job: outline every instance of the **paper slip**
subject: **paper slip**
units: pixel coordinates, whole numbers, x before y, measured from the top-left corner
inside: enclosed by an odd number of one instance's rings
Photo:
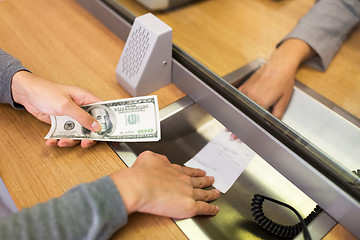
[[[248,164],[255,155],[255,152],[251,149],[239,139],[233,136],[232,133],[225,129],[223,129],[209,142],[191,159],[185,163],[185,166],[202,169],[206,171],[208,176],[213,176],[215,179],[213,186],[218,189],[223,193],[226,193],[245,169]]]

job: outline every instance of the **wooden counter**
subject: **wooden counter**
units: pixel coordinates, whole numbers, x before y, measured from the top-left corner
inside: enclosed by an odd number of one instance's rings
[[[36,74],[53,81],[80,86],[88,89],[105,100],[124,98],[129,96],[116,81],[115,69],[123,48],[124,43],[74,1],[70,0],[6,0],[0,2],[0,47],[20,60],[24,65]],[[17,111],[6,105],[0,105],[1,116],[0,121],[0,127],[3,135],[0,139],[0,175],[19,209],[26,208],[59,196],[72,187],[80,183],[91,181],[108,174],[118,169],[126,167],[106,143],[99,143],[88,149],[83,149],[79,146],[69,148],[47,147],[43,139],[49,130],[49,125],[41,122],[25,111]],[[118,233],[114,238],[139,239],[175,239],[187,239],[171,219],[144,214],[134,214],[129,219],[129,224]],[[159,104],[161,108],[180,98],[184,95],[175,86],[171,85],[158,91]]]
[[[80,86],[88,89],[105,100],[129,97],[126,91],[115,81],[115,68],[125,43],[112,33],[73,0],[2,0],[0,4],[0,47],[17,58],[28,68],[36,74],[53,81]],[[106,143],[99,143],[88,149],[83,149],[79,146],[69,148],[47,147],[43,139],[50,127],[46,124],[39,121],[25,111],[17,111],[6,105],[0,105],[1,112],[0,125],[3,135],[0,139],[0,175],[19,209],[25,208],[61,195],[70,188],[80,183],[94,180],[126,166],[122,162]],[[224,75],[259,57],[267,58],[277,41],[296,23],[296,19],[306,12],[313,1],[256,1],[251,1],[221,1],[233,10],[229,12],[216,12],[219,1],[200,1],[196,6],[202,5],[202,11],[188,6],[193,12],[184,16],[181,8],[168,14],[162,13],[158,16],[174,28],[174,42],[190,53],[219,75]],[[129,219],[129,224],[115,235],[114,239],[187,239],[171,219],[145,214],[132,214]],[[196,37],[204,37],[203,33],[197,35],[187,36],[186,27],[198,24],[199,18],[210,22],[203,32],[213,33],[215,24],[225,20],[224,14],[238,16],[247,19],[257,15],[256,27],[247,27],[236,22],[228,22],[229,27],[236,29],[237,33],[227,38],[233,46],[239,46],[239,50],[235,52],[227,48],[228,42],[219,47],[214,39],[208,38],[208,42],[197,42]],[[185,95],[172,84],[157,91],[160,109]],[[342,106],[350,106],[354,102],[360,103],[359,85],[346,95],[344,89],[339,88],[342,78],[337,80],[333,88],[336,92],[356,99],[349,101],[347,97],[336,103],[345,102]],[[336,67],[336,61],[343,61],[348,53],[355,58],[353,44],[360,39],[358,34],[349,40],[343,51],[337,57],[331,67]],[[334,69],[324,74],[305,68],[299,72],[299,79],[314,75],[317,79],[315,85],[329,78]],[[348,239],[355,238],[339,225],[326,238],[335,240],[340,233],[341,238]],[[274,24],[270,19],[279,19],[276,12],[287,12],[288,17],[276,25],[277,33],[268,31]],[[341,66],[351,69],[345,77],[360,76],[358,70],[343,63]],[[173,26],[180,19],[184,20],[184,33]],[[348,110],[354,114],[359,114],[359,107],[349,107]],[[224,38],[225,32],[218,32],[218,40]],[[275,13],[269,13],[265,8],[272,8]],[[146,11],[139,6],[134,5],[140,11]],[[264,36],[257,35],[261,30]],[[200,13],[208,10],[209,14]],[[238,11],[238,6],[244,10]],[[124,2],[130,4],[130,0]]]
[[[315,0],[293,0],[289,1],[267,0],[211,0],[209,1],[200,1],[164,12],[153,12],[156,16],[173,28],[173,42],[218,75],[223,76],[258,58],[268,59],[277,44],[296,26],[297,22],[314,4]],[[298,80],[354,115],[360,118],[360,33],[359,26],[345,43],[325,73],[316,70],[309,67],[302,67],[296,76]],[[149,12],[139,4],[132,0],[115,0],[124,6],[137,16]]]

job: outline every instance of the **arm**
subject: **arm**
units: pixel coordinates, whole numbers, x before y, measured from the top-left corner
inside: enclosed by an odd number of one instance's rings
[[[21,109],[22,107],[14,102],[12,95],[11,88],[12,78],[17,72],[22,71],[27,71],[27,69],[21,65],[20,61],[18,59],[14,58],[1,49],[0,50],[0,103],[6,103],[11,105],[15,108]]]
[[[206,203],[220,197],[220,192],[216,189],[208,191],[199,188],[210,186],[215,180],[211,177],[206,177],[204,171],[171,164],[166,157],[150,152],[145,152],[139,156],[132,168],[120,170],[106,177],[88,184],[82,184],[65,193],[63,196],[21,211],[0,220],[0,239],[106,239],[127,222],[127,215],[136,212],[141,212],[179,218],[183,218],[198,215],[215,215],[219,211],[218,207]],[[24,72],[19,72],[19,80],[15,74],[12,78],[12,88],[13,98],[9,97],[7,101],[13,101],[12,99],[23,105],[35,116],[44,121],[49,117],[42,113],[56,114],[58,110],[65,112],[70,108],[78,109],[77,104],[81,104],[83,96],[90,96],[86,91],[73,87],[50,82]],[[0,92],[6,91],[0,84]],[[57,100],[53,101],[54,93]]]
[[[70,190],[60,197],[51,200],[45,203],[26,209],[20,211],[0,220],[0,239],[107,239],[118,229],[127,223],[127,213],[120,196],[113,183],[109,177],[104,177],[94,182],[86,184],[82,184]]]
[[[286,36],[279,44],[280,46],[284,40],[291,38],[297,38],[307,43],[316,53],[313,57],[308,59],[305,63],[321,71],[325,71],[329,65],[331,61],[342,45],[351,31],[360,21],[360,0],[320,0],[314,5],[304,17],[300,19],[295,29]]]
[[[314,51],[305,43],[298,39],[287,39],[282,45],[273,52],[269,60],[246,81],[239,89],[241,91],[261,106],[267,109],[272,108],[272,114],[276,117],[280,119],[285,111],[292,94],[296,73],[298,68],[302,61],[314,55]]]
[[[49,115],[67,115],[75,119],[83,126],[95,132],[101,129],[99,123],[88,113],[78,106],[101,101],[100,99],[84,89],[60,84],[43,79],[27,71],[18,60],[0,49],[0,102],[10,104],[14,107],[20,109],[26,108],[30,113],[42,121],[51,124]],[[68,139],[48,139],[46,145],[57,145],[61,147],[77,145],[79,141]],[[88,140],[81,140],[81,147],[89,147],[97,142]]]
[[[86,90],[81,88],[60,84],[43,79],[31,73],[23,71],[19,71],[13,76],[12,83],[12,95],[15,102],[25,107],[27,111],[40,120],[49,124],[51,123],[50,119],[50,115],[60,116],[63,115],[69,116],[78,121],[81,125],[90,130],[96,132],[101,130],[101,126],[95,118],[78,106],[101,101],[101,100]],[[47,145],[57,145],[61,147],[66,147],[73,146],[79,143],[79,141],[68,139],[48,139],[46,142]],[[87,139],[81,140],[81,146],[85,148],[93,145],[97,142]]]
[[[141,212],[176,218],[185,218],[197,215],[217,215],[219,208],[206,202],[218,199],[220,192],[214,189],[209,191],[200,189],[211,185],[215,180],[211,177],[205,176],[205,171],[184,167],[170,163],[165,156],[147,151],[141,154],[131,168],[123,169],[113,173],[110,177],[104,177],[94,182],[80,185],[72,189],[59,198],[53,199],[48,202],[20,211],[0,220],[0,239],[108,239],[116,231],[127,223],[127,215],[136,212]]]
[[[278,118],[282,117],[290,100],[294,85],[295,77],[298,69],[303,62],[321,70],[325,70],[336,53],[351,30],[360,20],[360,1],[356,0],[322,0],[317,2],[314,6],[299,22],[296,28],[280,42],[265,65],[261,68],[238,89],[248,96],[265,109],[272,109],[273,115]]]

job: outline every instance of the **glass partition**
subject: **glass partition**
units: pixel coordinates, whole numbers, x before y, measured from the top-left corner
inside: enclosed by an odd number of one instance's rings
[[[360,201],[359,177],[352,172],[359,168],[360,144],[360,80],[360,49],[356,48],[356,42],[360,40],[360,33],[356,30],[325,73],[320,72],[309,67],[302,66],[297,74],[297,87],[314,98],[320,101],[332,112],[336,113],[335,118],[343,118],[350,127],[350,135],[345,137],[352,140],[350,144],[337,143],[336,133],[331,146],[338,145],[341,150],[325,145],[317,140],[318,135],[331,135],[333,131],[344,128],[329,120],[313,117],[305,129],[301,129],[286,118],[280,120],[238,91],[237,87],[224,80],[231,73],[237,69],[257,59],[267,59],[277,44],[296,24],[299,19],[311,8],[314,1],[283,1],[261,0],[243,1],[221,0],[216,1],[195,1],[169,10],[152,12],[159,18],[173,28],[173,57],[196,75],[212,88],[279,140],[354,198]],[[150,11],[134,0],[102,0],[107,4],[126,18],[130,23],[137,17]],[[311,124],[321,120],[327,122],[319,134],[311,128]],[[354,60],[348,62],[346,56]],[[346,149],[356,149],[350,151]]]

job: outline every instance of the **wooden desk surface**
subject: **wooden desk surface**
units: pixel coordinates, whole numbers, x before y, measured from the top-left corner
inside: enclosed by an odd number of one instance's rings
[[[6,0],[0,2],[0,44],[1,48],[20,59],[25,66],[44,78],[63,83],[81,86],[86,88],[105,100],[130,97],[116,82],[115,69],[123,48],[124,43],[74,1],[70,0],[57,1],[53,0]],[[80,183],[94,180],[126,166],[122,162],[106,143],[98,143],[93,147],[85,150],[80,147],[69,148],[47,147],[43,138],[49,130],[49,125],[40,122],[25,111],[17,111],[6,105],[0,105],[0,110],[3,114],[0,120],[0,126],[3,135],[0,139],[0,175],[19,209],[25,208],[61,195],[67,190]],[[129,224],[118,233],[114,238],[139,239],[163,239],[165,235],[170,239],[187,239],[171,219],[144,214],[134,214],[129,219]],[[158,91],[159,105],[162,107],[184,96],[175,86],[171,85]]]
[[[2,0],[0,4],[0,47],[21,60],[24,65],[40,76],[57,82],[85,87],[105,100],[130,97],[117,83],[115,77],[115,68],[125,44],[75,2],[71,0]],[[40,122],[25,111],[17,111],[6,105],[0,105],[0,111],[4,114],[0,119],[0,126],[4,135],[0,140],[0,175],[19,209],[57,197],[76,184],[91,181],[125,166],[105,142],[88,149],[83,149],[79,146],[71,148],[46,147],[43,139],[49,129],[48,125]],[[222,56],[219,65],[209,67],[218,74],[224,75],[258,57],[267,58],[277,40],[271,33],[265,33],[270,42],[261,47],[262,39],[257,39],[256,34],[248,31],[235,22],[230,25],[240,31],[233,39],[241,39],[244,34],[250,34],[259,47],[253,47],[252,41],[236,42],[242,49],[238,52],[234,52],[212,46],[217,43],[210,39],[207,46],[201,46],[194,41],[185,37],[186,33],[175,31],[176,44],[193,54],[196,58],[204,60],[205,65],[210,66],[215,58]],[[144,214],[135,214],[129,217],[129,224],[116,234],[114,238],[139,239],[187,239],[170,219]],[[298,12],[296,16],[288,17],[289,25],[296,23],[292,19],[301,15],[311,6],[311,1],[298,1],[268,2],[269,6],[278,11]],[[184,94],[172,84],[156,92],[159,98],[159,104],[161,108],[181,98]],[[351,235],[339,225],[334,232],[328,235],[328,239],[336,238],[336,234],[340,233],[343,239]],[[259,31],[272,23],[266,20],[277,15],[262,15],[262,22],[258,23]],[[267,1],[254,1],[243,4],[255,4],[261,14],[262,4]],[[190,25],[197,21],[190,15],[183,19]],[[217,19],[209,15],[206,19],[217,25]],[[313,70],[305,69],[299,76],[310,74]],[[210,4],[217,1],[203,1],[198,4]],[[280,35],[284,35],[287,31],[279,27]],[[297,9],[298,5],[292,5],[293,2],[302,5],[301,11]],[[221,14],[239,14],[235,11]],[[204,7],[216,14],[211,7]],[[211,32],[213,28],[209,26],[207,31]],[[188,49],[184,47],[187,41],[189,45]],[[176,16],[167,18],[177,20]],[[219,39],[224,34],[219,32]],[[230,4],[237,5],[236,0]],[[244,49],[249,49],[247,55]],[[239,56],[234,60],[233,55]],[[178,10],[171,13],[177,14]],[[180,42],[184,40],[184,46]]]
[[[211,0],[209,1],[200,1],[165,12],[153,12],[156,16],[173,28],[173,42],[217,74],[223,76],[258,58],[268,59],[277,43],[296,26],[297,22],[314,4],[315,0],[294,0],[288,1],[266,0]],[[360,118],[360,32],[359,27],[345,43],[333,60],[325,74],[309,67],[302,67],[296,76],[298,80],[354,115]],[[131,0],[115,0],[138,16],[148,12],[145,8]]]

